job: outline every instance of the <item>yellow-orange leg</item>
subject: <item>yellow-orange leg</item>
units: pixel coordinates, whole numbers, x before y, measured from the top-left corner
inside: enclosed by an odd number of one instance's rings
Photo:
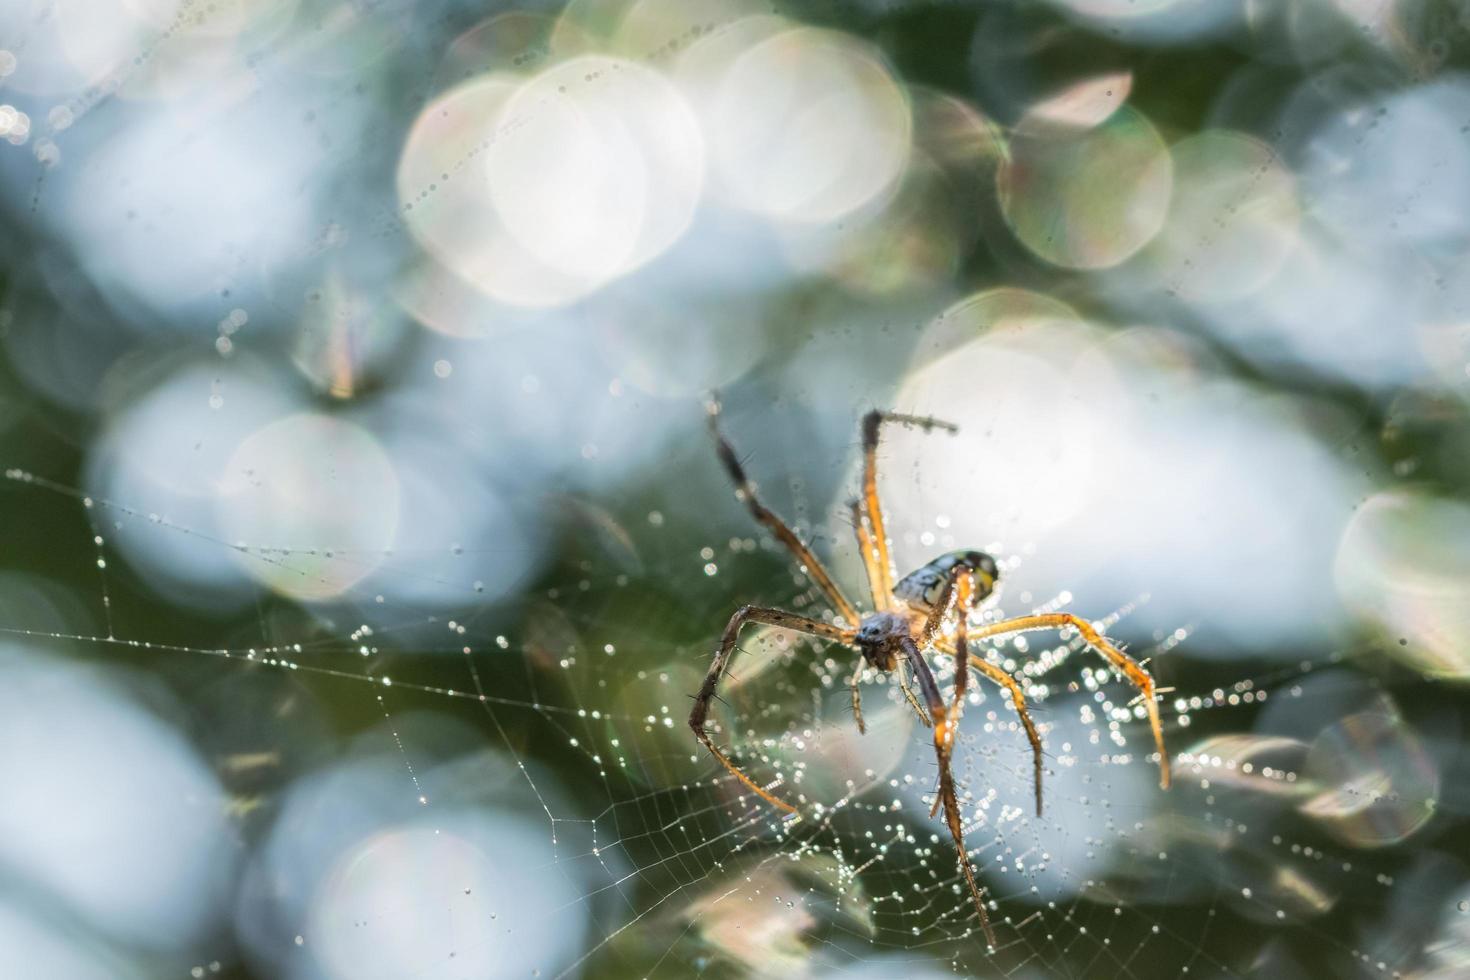
[[[1023,688],[1015,678],[1001,668],[972,653],[967,657],[969,665],[1009,692],[1033,752],[1036,813],[1040,817],[1043,807],[1043,744],[1028,708]],[[956,647],[944,639],[935,645],[942,652],[957,657]]]
[[[869,591],[873,608],[878,611],[887,611],[893,606],[893,598],[890,592],[885,591],[884,582],[873,537],[865,519],[862,502],[858,500],[849,501],[850,514],[869,586]]]
[[[704,728],[710,702],[715,695],[717,686],[728,665],[741,629],[747,623],[759,623],[777,626],[834,641],[851,644],[856,632],[781,610],[766,607],[744,606],[735,612],[726,627],[708,672],[695,699],[688,723],[698,739],[722,765],[744,785],[762,799],[786,812],[794,813],[796,808],[756,783],[724,755],[715,745]]]
[[[956,674],[955,697],[945,713],[944,722],[948,735],[942,746],[936,735],[936,748],[942,755],[945,770],[952,759],[954,738],[957,734],[963,707],[963,700],[968,678],[966,631],[967,627],[968,609],[964,604],[971,594],[969,575],[956,570],[947,581],[939,602],[931,609],[921,633],[921,642],[927,646],[933,643],[949,610],[958,601],[962,609],[957,622],[955,645],[960,654],[954,657]],[[930,814],[931,819],[936,815],[944,799],[943,793],[937,793]]]
[[[880,430],[883,423],[888,422],[917,426],[925,430],[942,429],[953,433],[958,431],[957,426],[937,419],[875,410],[866,414],[862,420],[863,480],[863,501],[868,519],[881,587],[874,591],[891,598],[893,589],[893,566],[883,512],[878,492],[876,459]]]
[[[1139,691],[1147,712],[1159,757],[1161,787],[1167,789],[1171,781],[1170,761],[1164,741],[1161,721],[1156,700],[1156,685],[1150,674],[1134,660],[1103,637],[1090,623],[1070,613],[1050,613],[1017,617],[989,624],[975,631],[970,637],[976,640],[997,636],[1049,629],[1074,628],[1086,643],[1124,675]]]
[[[1043,813],[1043,748],[1041,739],[1029,712],[1022,687],[1009,673],[971,653],[967,658],[971,666],[980,671],[996,683],[1006,688],[1009,692],[1033,752],[1034,774],[1034,791],[1037,817]]]
[[[962,706],[968,675],[966,665],[972,666],[1009,691],[1033,751],[1036,814],[1042,815],[1043,801],[1042,791],[1043,751],[1040,737],[1030,715],[1022,687],[1011,675],[1000,668],[968,652],[967,642],[968,618],[975,605],[974,573],[960,565],[952,573],[938,602],[930,612],[921,631],[921,644],[931,644],[954,659],[956,667],[956,706]],[[960,610],[954,640],[946,639],[941,632],[943,622],[952,608],[957,606]],[[940,801],[937,795],[930,816],[936,815]]]
[[[950,830],[958,855],[958,862],[969,889],[984,933],[991,947],[999,946],[981,892],[973,872],[964,840],[962,820],[951,770],[951,757],[954,740],[958,733],[958,718],[951,718],[932,673],[913,639],[904,642],[904,651],[911,664],[934,721],[934,742],[940,775],[938,797],[944,808],[946,824]]]

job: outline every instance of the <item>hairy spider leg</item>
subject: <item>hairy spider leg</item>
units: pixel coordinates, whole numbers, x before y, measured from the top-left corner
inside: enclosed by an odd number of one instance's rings
[[[901,691],[915,712],[924,727],[932,727],[933,722],[923,709],[908,682],[907,672],[903,662],[899,661],[895,670]]]
[[[1148,715],[1159,757],[1161,788],[1168,789],[1171,781],[1170,760],[1165,746],[1161,721],[1155,697],[1156,687],[1153,678],[1141,665],[1111,643],[1088,622],[1071,613],[1049,613],[1017,617],[988,624],[976,631],[971,638],[976,640],[1031,631],[1070,627],[1076,630],[1086,643],[1124,675],[1139,691]]]
[[[884,589],[883,579],[874,540],[865,518],[863,504],[859,498],[849,501],[852,522],[869,586],[869,592],[873,608],[877,611],[888,611],[893,605],[893,596]]]
[[[1023,689],[1013,676],[1001,668],[972,653],[966,657],[971,667],[979,671],[1009,692],[1033,752],[1034,790],[1037,817],[1043,813],[1043,744],[1028,708]],[[952,648],[947,648],[947,644],[940,643],[938,649],[958,656]]]
[[[761,504],[732,445],[720,432],[717,420],[719,409],[718,402],[712,401],[708,407],[710,431],[715,441],[719,458],[736,487],[736,498],[744,503],[755,520],[764,525],[789,549],[797,561],[828,597],[834,608],[849,625],[856,625],[860,618],[856,609],[841,591],[835,581],[817,557],[781,518]]]
[[[975,583],[975,572],[965,566],[955,566],[945,580],[944,591],[923,625],[922,643],[954,658],[954,698],[957,704],[963,704],[969,672],[959,667],[966,662],[1009,692],[1030,746],[1036,789],[1036,815],[1041,815],[1041,738],[1026,706],[1026,693],[1014,677],[998,667],[967,652],[966,637],[971,613],[979,603]],[[951,641],[941,633],[945,618],[956,605],[960,610],[955,639]],[[939,812],[939,799],[936,795],[931,816]]]
[[[796,813],[796,808],[756,783],[717,748],[704,727],[710,702],[715,695],[717,686],[727,667],[742,627],[748,622],[777,626],[850,645],[856,635],[854,630],[846,630],[796,614],[773,608],[746,605],[737,610],[727,624],[709,670],[695,699],[688,723],[698,739],[724,767],[744,785],[765,801],[789,813]]]
[[[866,728],[861,708],[860,680],[864,669],[864,659],[860,656],[849,682],[852,709],[860,736],[866,734]]]
[[[939,797],[944,807],[946,821],[957,849],[959,865],[968,886],[984,932],[990,947],[998,945],[981,892],[974,875],[964,841],[962,821],[951,771],[950,757],[957,720],[952,723],[933,674],[913,639],[905,638],[902,642],[903,649],[914,670],[916,678],[934,719],[934,741],[939,769]]]
[[[881,610],[886,609],[879,588],[880,582],[879,573],[876,566],[871,537],[865,524],[860,501],[855,499],[848,502],[851,518],[869,585],[869,589],[875,608]],[[849,682],[852,707],[859,733],[866,734],[866,728],[861,708],[860,680],[866,667],[866,660],[860,654]]]
[[[940,634],[944,620],[958,606],[959,610],[957,643],[961,649],[965,649],[963,637],[967,619],[973,604],[973,577],[964,566],[956,566],[946,574],[944,586],[939,599],[930,610],[920,631],[919,643],[922,650],[931,648]],[[955,656],[956,673],[955,696],[951,706],[952,716],[949,720],[951,741],[944,751],[952,755],[952,741],[959,722],[968,681],[968,666],[963,657]],[[931,818],[937,814],[942,798],[937,793],[930,814]]]
[[[861,709],[860,680],[867,667],[866,660],[860,657],[849,682],[853,710],[860,734],[866,734],[865,724]],[[895,671],[901,691],[923,726],[929,727],[933,724],[919,702],[907,680],[907,673],[904,664],[901,660],[895,667]]]
[[[849,506],[854,528],[869,584],[870,595],[875,609],[879,611],[889,611],[895,598],[883,588],[873,536],[865,522],[861,500],[851,500]],[[928,727],[932,724],[907,681],[907,673],[901,660],[896,672],[900,689],[922,724]],[[861,677],[867,666],[865,660],[860,658],[849,681],[853,707],[860,734],[865,734],[865,725],[861,711],[859,685]]]
[[[861,501],[853,500],[849,504],[854,528],[868,580],[874,608],[880,611],[887,611],[895,598],[881,587],[881,579],[873,537],[865,523]],[[849,682],[854,713],[860,734],[865,734],[865,723],[861,712],[860,679],[867,666],[866,661],[860,657]],[[928,728],[931,723],[909,684],[906,670],[900,660],[896,673],[900,689],[922,724]]]
[[[969,616],[977,604],[973,571],[963,566],[955,566],[948,576],[940,601],[931,609],[921,633],[921,642],[953,657],[956,667],[956,706],[962,706],[968,678],[967,665],[973,667],[1009,691],[1033,751],[1036,814],[1042,815],[1043,798],[1042,794],[1043,750],[1040,737],[1029,712],[1022,687],[1009,673],[969,653],[966,640]],[[954,605],[960,608],[955,637],[952,641],[941,634],[943,622]],[[931,816],[936,815],[940,801],[937,795]]]
[[[886,422],[917,426],[926,431],[941,429],[954,433],[959,429],[953,424],[933,418],[874,410],[867,413],[861,422],[863,459],[863,499],[868,519],[882,589],[875,589],[875,595],[881,591],[886,603],[879,608],[891,608],[894,603],[893,596],[894,572],[887,533],[877,487],[876,458],[881,425]]]

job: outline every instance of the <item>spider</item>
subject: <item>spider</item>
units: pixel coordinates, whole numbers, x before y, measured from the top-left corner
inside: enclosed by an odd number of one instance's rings
[[[712,399],[708,407],[709,423],[719,459],[735,485],[736,499],[789,550],[804,572],[828,599],[836,616],[831,623],[775,608],[744,604],[727,623],[708,672],[695,698],[688,724],[701,744],[745,787],[782,812],[795,813],[797,808],[754,781],[717,747],[704,727],[710,703],[733,654],[741,628],[750,623],[773,625],[845,645],[861,654],[849,684],[858,732],[865,733],[859,684],[866,668],[895,673],[904,695],[925,726],[931,726],[939,773],[931,818],[942,807],[982,929],[991,948],[998,944],[967,853],[950,761],[972,668],[1006,690],[1014,704],[1032,750],[1037,815],[1042,811],[1042,744],[1020,684],[1008,672],[971,652],[971,642],[1029,631],[1070,628],[1136,688],[1146,709],[1158,755],[1161,787],[1167,789],[1171,777],[1152,677],[1142,666],[1109,641],[1089,622],[1067,612],[1032,614],[972,627],[970,617],[994,590],[1000,572],[993,557],[971,549],[944,554],[896,582],[877,487],[876,457],[882,425],[892,423],[954,433],[959,427],[937,419],[875,410],[866,414],[861,423],[863,461],[862,494],[849,507],[868,582],[873,611],[860,613],[813,552],[781,518],[761,503],[731,443],[721,433],[718,423],[719,402]],[[952,659],[955,671],[953,700],[946,704],[924,651],[935,651]],[[907,681],[911,670],[923,700],[922,706]]]

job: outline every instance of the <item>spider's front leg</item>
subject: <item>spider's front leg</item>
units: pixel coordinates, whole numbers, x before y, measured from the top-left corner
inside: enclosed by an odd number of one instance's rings
[[[932,727],[933,722],[923,709],[908,682],[906,670],[901,660],[895,671],[901,691],[907,701],[914,711],[922,725],[927,728]]]
[[[872,531],[864,548],[872,553],[873,562],[868,566],[875,608],[886,609],[893,607],[893,568],[884,516],[877,487],[877,454],[881,428],[886,422],[918,427],[926,432],[938,430],[957,432],[958,426],[935,418],[874,410],[864,415],[861,426],[863,460],[862,491],[863,495],[862,508]],[[856,522],[860,539],[866,531],[860,519]]]
[[[723,435],[718,425],[719,401],[712,400],[707,408],[710,431],[716,445],[717,456],[735,486],[736,498],[744,505],[755,521],[763,525],[787,548],[806,574],[828,598],[834,610],[850,625],[857,623],[860,618],[858,611],[846,597],[828,571],[815,554],[777,514],[765,507],[748,477],[732,444]]]
[[[851,645],[855,632],[782,610],[768,607],[742,606],[732,617],[726,627],[708,672],[695,698],[688,723],[698,739],[722,765],[744,785],[768,803],[790,813],[796,812],[795,806],[777,797],[756,783],[717,748],[704,727],[710,702],[715,696],[718,683],[727,668],[741,629],[747,623],[758,623],[776,626]]]
[[[894,598],[885,585],[875,541],[867,524],[862,502],[855,499],[848,503],[852,523],[869,584],[875,611],[888,611],[894,605]],[[854,715],[860,734],[866,734],[865,724],[861,709],[860,679],[867,666],[861,657],[849,682]],[[930,727],[932,723],[909,686],[906,673],[900,663],[897,673],[898,682],[903,694],[924,727]]]
[[[895,673],[902,693],[924,727],[932,727],[932,722],[917,698],[908,682],[906,670],[901,660],[895,668]],[[861,708],[860,679],[867,668],[866,661],[860,658],[849,682],[853,712],[860,734],[866,734],[865,723]]]
[[[934,720],[934,741],[939,768],[939,796],[945,811],[945,818],[957,850],[959,864],[969,889],[985,935],[990,946],[999,946],[981,892],[974,875],[964,841],[963,824],[951,770],[951,757],[954,738],[957,733],[957,718],[952,719],[944,702],[933,674],[913,639],[904,639],[903,650],[914,671],[916,679]]]

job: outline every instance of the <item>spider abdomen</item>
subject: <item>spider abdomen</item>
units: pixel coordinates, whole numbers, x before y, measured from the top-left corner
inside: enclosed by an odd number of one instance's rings
[[[999,576],[996,561],[989,555],[979,551],[963,550],[944,554],[909,574],[894,585],[893,593],[913,609],[926,612],[941,600],[945,586],[956,568],[961,566],[973,570],[976,590],[975,601],[979,602],[990,595]]]

